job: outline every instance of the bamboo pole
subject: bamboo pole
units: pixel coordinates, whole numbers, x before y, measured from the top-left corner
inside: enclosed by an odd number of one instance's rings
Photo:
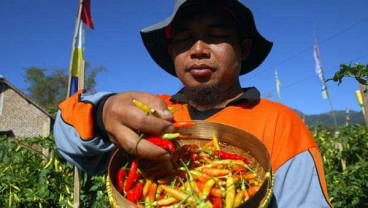
[[[333,119],[336,130],[338,129],[338,126],[336,117],[333,107],[332,102],[329,95],[328,94],[329,105],[330,103],[331,112]]]
[[[323,73],[322,76],[322,80],[323,78],[322,84],[324,87],[324,91],[325,89],[327,97],[330,107],[331,111],[331,115],[333,119],[336,131],[338,131],[338,126],[336,117],[333,106],[332,101],[330,97],[329,91],[328,91],[325,79]]]
[[[340,153],[343,152],[343,147],[341,143],[339,142],[334,142],[334,144],[335,148],[339,150]],[[345,170],[347,165],[346,164],[346,159],[344,158],[340,158],[341,166],[342,170]],[[338,131],[336,131],[335,134],[335,138],[337,138],[339,136],[340,132]]]
[[[78,89],[84,89],[85,79],[84,80],[85,74],[85,60],[83,60],[85,59],[81,60],[79,68],[79,72],[78,85]]]
[[[74,31],[70,61],[69,66],[69,73],[67,97],[71,97],[70,90],[71,86],[70,86],[72,75],[73,59],[76,41],[77,41],[79,30],[81,22],[81,13],[83,5],[83,0],[79,0],[78,12]],[[74,168],[74,180],[73,201],[73,206],[74,208],[78,208],[80,205],[80,171],[75,165]],[[84,87],[84,64],[82,64],[79,66],[78,88],[81,89]]]

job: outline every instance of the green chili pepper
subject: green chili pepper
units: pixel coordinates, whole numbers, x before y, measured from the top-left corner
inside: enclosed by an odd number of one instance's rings
[[[165,139],[169,139],[169,140],[177,138],[180,136],[180,133],[166,133],[161,136],[161,137]]]

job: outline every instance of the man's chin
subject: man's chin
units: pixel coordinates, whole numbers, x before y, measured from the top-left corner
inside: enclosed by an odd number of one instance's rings
[[[187,100],[201,106],[209,106],[207,107],[215,106],[222,101],[222,95],[221,91],[220,86],[216,85],[202,84],[198,84],[198,85],[187,87],[184,90]]]

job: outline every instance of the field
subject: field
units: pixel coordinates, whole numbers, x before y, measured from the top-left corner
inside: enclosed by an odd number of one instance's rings
[[[57,152],[52,136],[45,138],[8,138],[4,137],[0,138],[0,145],[1,149],[0,158],[0,193],[2,197],[0,199],[0,207],[72,207],[73,199],[73,175],[74,169],[72,165],[61,160]],[[368,158],[368,133],[364,125],[354,125],[352,126],[342,126],[337,130],[320,126],[310,126],[311,131],[320,147],[322,153],[330,198],[334,207],[368,207],[368,172],[368,161],[364,159]],[[80,207],[108,207],[108,199],[105,184],[105,174],[92,176],[84,173],[81,173],[81,182]]]

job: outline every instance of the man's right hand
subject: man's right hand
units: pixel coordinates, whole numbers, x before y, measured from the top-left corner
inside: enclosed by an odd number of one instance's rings
[[[104,104],[102,118],[105,129],[111,141],[118,147],[122,148],[129,153],[137,155],[144,158],[156,160],[166,160],[170,159],[170,154],[165,150],[143,139],[140,140],[139,135],[141,133],[156,135],[160,135],[164,133],[169,133],[174,131],[171,121],[173,120],[173,116],[168,109],[165,102],[153,94],[141,92],[127,92],[114,95],[108,98]],[[134,99],[139,101],[156,110],[161,118],[156,117],[152,115],[147,115],[143,110],[136,106],[133,102]]]

